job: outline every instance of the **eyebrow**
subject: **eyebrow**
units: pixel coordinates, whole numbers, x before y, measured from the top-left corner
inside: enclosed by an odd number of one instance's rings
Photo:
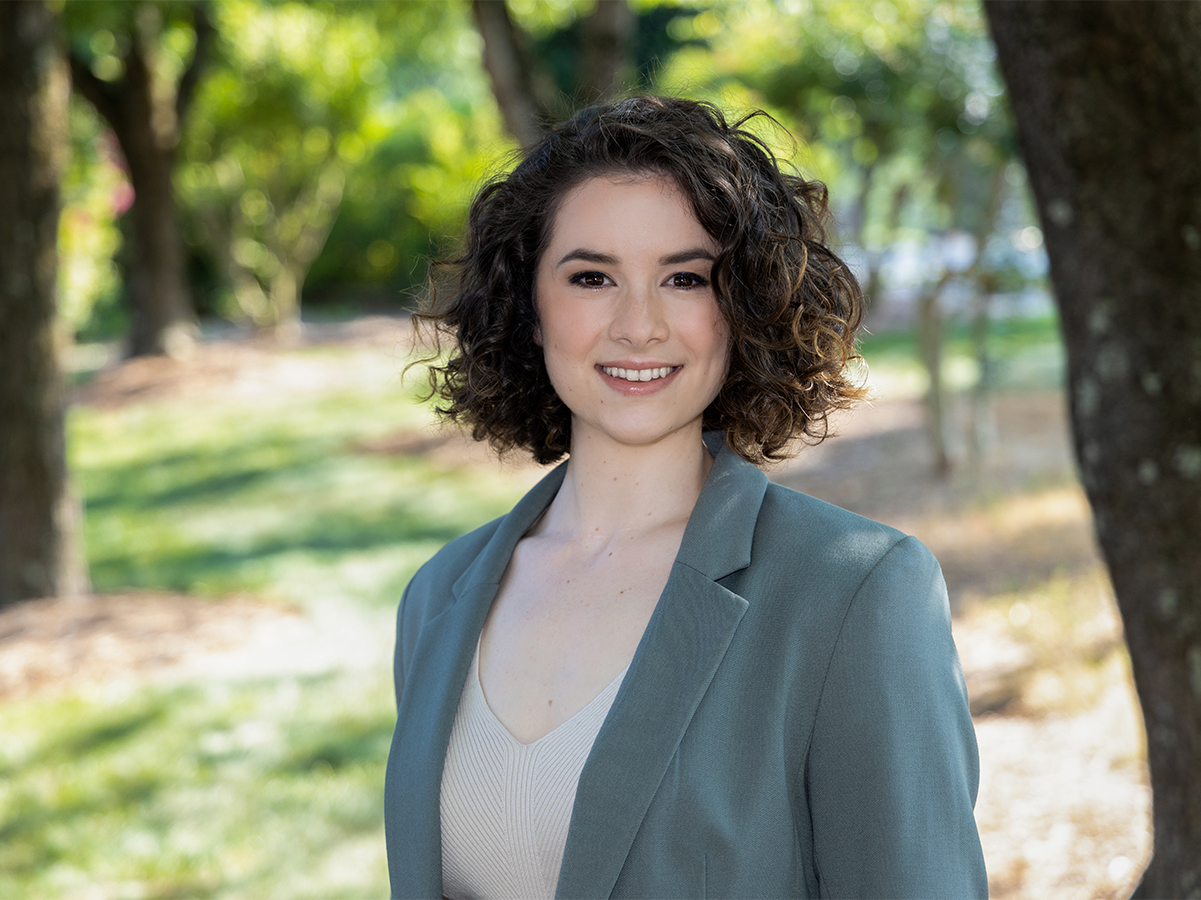
[[[616,256],[584,248],[576,248],[565,255],[557,262],[556,267],[561,266],[572,261],[580,261],[596,263],[606,265],[615,265],[619,262]],[[678,264],[698,260],[714,261],[715,257],[713,253],[701,247],[687,249],[666,255],[660,258],[659,264],[664,266]]]

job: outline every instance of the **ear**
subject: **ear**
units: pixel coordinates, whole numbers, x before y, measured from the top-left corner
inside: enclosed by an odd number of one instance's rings
[[[541,347],[543,346],[542,341],[542,337],[541,333],[540,324],[536,324],[533,333],[533,337],[535,344]]]

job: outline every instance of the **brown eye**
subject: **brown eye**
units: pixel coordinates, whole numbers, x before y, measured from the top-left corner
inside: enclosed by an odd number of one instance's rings
[[[703,287],[708,285],[708,280],[697,274],[688,272],[680,272],[672,275],[669,280],[672,287],[686,289]]]
[[[592,288],[597,288],[602,287],[606,284],[608,279],[603,273],[591,271],[574,274],[570,279],[570,283]]]

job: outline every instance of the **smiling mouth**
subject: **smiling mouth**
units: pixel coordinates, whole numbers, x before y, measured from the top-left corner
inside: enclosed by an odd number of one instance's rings
[[[673,372],[677,367],[669,366],[644,369],[630,369],[601,366],[601,371],[610,376],[632,382],[645,382],[664,378]]]

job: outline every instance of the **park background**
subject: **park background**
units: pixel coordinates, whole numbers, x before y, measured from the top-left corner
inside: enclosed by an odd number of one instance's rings
[[[36,897],[357,897],[386,895],[381,778],[394,718],[389,659],[395,603],[414,569],[449,539],[504,512],[543,471],[518,459],[500,462],[456,432],[439,429],[428,401],[408,314],[426,292],[429,260],[453,253],[471,195],[545,124],[613,91],[647,90],[710,99],[732,114],[763,108],[774,118],[750,124],[784,161],[828,185],[837,225],[830,238],[861,278],[870,303],[862,353],[874,400],[836,423],[838,436],[769,471],[773,479],[917,534],[943,562],[981,748],[980,824],[993,896],[1127,897],[1151,854],[1150,797],[1143,732],[1118,613],[1073,460],[1064,389],[1065,363],[1040,230],[984,15],[976,4],[930,0],[755,2],[268,3],[226,0],[213,3],[65,3],[53,8],[73,81],[59,238],[59,326],[69,390],[68,451],[92,593],[17,603],[0,610],[0,895]],[[177,285],[147,249],[166,227],[181,235]],[[163,162],[134,150],[140,129],[169,148],[166,183],[143,171]],[[142,123],[122,112],[141,89],[148,100]]]

